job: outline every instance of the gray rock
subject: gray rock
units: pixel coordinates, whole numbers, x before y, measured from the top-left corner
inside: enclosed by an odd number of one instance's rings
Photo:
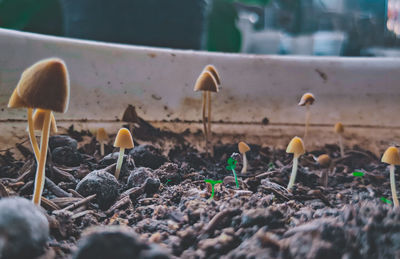
[[[138,187],[142,186],[145,182],[147,178],[152,177],[153,177],[152,169],[144,167],[138,167],[140,168],[136,168],[131,172],[127,182],[128,188],[137,187]]]
[[[44,253],[44,247],[49,237],[49,224],[45,215],[41,212],[39,208],[27,199],[16,197],[11,198],[5,198],[0,200],[0,258],[7,259],[16,259],[35,258]]]
[[[137,166],[148,167],[152,169],[157,169],[167,161],[166,157],[162,155],[160,150],[150,145],[140,145],[133,148],[130,152],[130,154],[133,158]]]
[[[72,151],[76,151],[77,149],[77,145],[78,145],[76,140],[68,136],[64,135],[54,135],[49,138],[49,147],[52,151],[53,150],[58,147],[66,147],[66,146],[70,147]]]

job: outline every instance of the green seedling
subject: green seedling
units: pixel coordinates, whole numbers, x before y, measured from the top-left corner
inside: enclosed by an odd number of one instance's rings
[[[115,140],[114,147],[119,147],[120,149],[119,155],[115,172],[115,176],[117,180],[118,179],[120,174],[120,171],[122,166],[124,154],[126,148],[133,148],[134,146],[133,140],[131,134],[129,130],[125,128],[121,128],[118,133]]]
[[[274,163],[272,162],[271,162],[267,165],[269,169],[274,169],[275,167]]]
[[[232,170],[232,172],[233,172],[236,184],[236,186],[239,190],[239,185],[236,172],[235,171],[236,166],[237,162],[236,160],[231,157],[227,160],[228,166],[226,166],[227,171],[228,170]]]
[[[211,197],[208,199],[213,199],[213,197],[215,193],[215,192],[214,188],[215,184],[220,184],[224,182],[221,180],[216,180],[206,179],[204,180],[206,183],[210,183],[212,188],[212,190]]]
[[[165,184],[165,185],[169,185],[167,184],[172,181],[170,179],[169,180],[168,178]]]
[[[36,171],[34,188],[33,201],[35,204],[40,205],[41,198],[44,186],[45,178],[45,167],[47,155],[49,137],[51,125],[51,111],[64,113],[68,109],[69,97],[69,83],[67,67],[61,59],[52,58],[37,62],[23,72],[17,86],[9,99],[8,108],[28,108],[28,124],[29,134],[36,158],[38,163]],[[40,151],[34,135],[33,114],[33,109],[39,109],[43,109],[43,127],[42,127]]]
[[[392,203],[393,202],[389,200],[384,197],[382,197],[379,199],[383,202],[391,205]]]
[[[354,173],[353,171],[353,176],[362,178],[364,175],[364,173],[363,172],[359,172],[355,171]]]
[[[390,180],[392,196],[394,207],[399,207],[399,201],[397,197],[395,182],[395,165],[400,165],[400,156],[399,151],[396,147],[392,146],[385,151],[385,152],[382,157],[381,161],[385,163],[390,164]]]
[[[287,147],[286,153],[293,153],[294,155],[293,162],[292,171],[287,189],[289,192],[293,186],[296,177],[298,165],[298,158],[305,153],[304,143],[303,143],[302,139],[298,137],[294,137],[290,142]]]

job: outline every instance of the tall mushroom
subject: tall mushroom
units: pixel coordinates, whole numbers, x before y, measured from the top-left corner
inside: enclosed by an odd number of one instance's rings
[[[104,156],[104,145],[109,139],[108,135],[105,130],[104,128],[100,128],[97,130],[96,139],[100,145],[100,155],[103,156]]]
[[[125,149],[129,149],[134,147],[133,139],[129,130],[125,128],[121,128],[118,132],[114,143],[114,147],[119,147],[120,149],[116,167],[115,174],[116,179],[118,179],[120,174],[120,171],[122,166]]]
[[[343,145],[342,136],[344,132],[344,127],[342,123],[341,122],[337,122],[334,127],[334,130],[337,135],[338,133],[338,137],[340,150],[341,157],[344,157],[344,149]]]
[[[209,135],[209,131],[211,131],[211,92],[217,92],[219,91],[218,84],[211,72],[207,71],[203,71],[197,80],[194,87],[194,91],[201,91],[203,92],[202,103],[202,116],[206,146],[206,153],[208,154]],[[206,108],[208,105],[208,115],[207,120],[209,125],[207,128],[206,117]]]
[[[129,126],[129,130],[132,134],[133,124],[138,123],[139,123],[139,119],[137,114],[136,111],[135,107],[132,105],[128,105],[128,107],[126,108],[122,117],[122,121],[125,122],[127,122]]]
[[[297,104],[300,106],[306,106],[306,112],[305,127],[304,138],[307,136],[309,124],[310,118],[310,105],[312,105],[314,103],[315,99],[314,95],[311,93],[305,93],[301,98],[300,102]]]
[[[204,69],[203,71],[207,71],[211,73],[213,76],[217,84],[217,92],[218,92],[221,85],[221,79],[219,74],[215,66],[211,65],[207,65]],[[208,118],[207,116],[208,128],[209,140],[211,141],[212,134],[211,129],[211,92],[209,91],[207,92],[208,104]]]
[[[305,153],[304,143],[303,143],[302,139],[298,137],[294,137],[290,142],[287,147],[286,152],[289,153],[293,153],[294,155],[293,162],[292,171],[287,189],[288,190],[290,190],[294,184],[297,172],[298,164],[298,158]]]
[[[241,172],[242,173],[246,173],[247,171],[247,167],[248,163],[246,155],[246,152],[250,151],[250,147],[244,142],[239,142],[238,147],[239,151],[242,155],[243,159],[243,166]]]
[[[399,207],[399,202],[396,191],[395,180],[395,165],[400,165],[400,156],[399,151],[396,147],[392,146],[391,145],[384,153],[381,160],[384,163],[390,164],[390,180],[392,196],[393,202],[395,207]]]
[[[13,108],[28,108],[28,121],[29,133],[31,140],[35,139],[33,129],[32,109],[39,108],[44,110],[44,117],[41,138],[41,148],[39,153],[38,162],[34,187],[33,202],[39,206],[44,185],[45,175],[45,166],[47,154],[49,133],[51,120],[51,111],[65,113],[68,107],[69,99],[69,83],[67,67],[61,59],[55,58],[41,60],[24,71],[18,84],[9,100],[8,107]]]

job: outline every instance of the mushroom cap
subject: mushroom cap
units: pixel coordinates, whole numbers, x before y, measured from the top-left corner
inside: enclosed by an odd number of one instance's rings
[[[221,86],[221,81],[220,76],[217,70],[213,65],[210,64],[206,66],[203,71],[207,71],[211,73],[214,77],[214,78],[219,86],[220,84]]]
[[[219,91],[218,84],[216,80],[212,74],[208,71],[203,71],[196,81],[194,88],[194,91],[204,91],[217,92]]]
[[[288,145],[286,151],[288,153],[293,153],[295,157],[297,157],[305,153],[304,143],[303,143],[302,139],[296,136],[296,137],[293,138]]]
[[[99,142],[105,141],[109,140],[109,137],[104,128],[98,128],[96,136],[96,140]]]
[[[299,106],[303,106],[307,104],[311,105],[313,104],[315,100],[315,96],[311,93],[305,93],[301,98],[300,102],[298,104]]]
[[[331,161],[331,159],[329,155],[327,154],[323,154],[319,156],[318,156],[317,160],[318,164],[319,164],[323,167],[328,167],[330,165]]]
[[[61,59],[55,58],[51,58],[49,59],[41,60],[25,70],[22,74],[19,82],[17,86],[9,100],[8,107],[13,108],[38,108],[50,110],[63,113],[67,110],[69,101],[69,83],[68,72],[65,64]]]
[[[389,164],[396,165],[400,165],[400,156],[399,151],[396,147],[392,146],[388,148],[387,149],[384,153],[382,157],[381,162],[383,162]]]
[[[44,122],[45,114],[46,110],[42,109],[36,109],[32,117],[33,122],[33,126],[34,130],[42,130]],[[58,129],[57,128],[56,121],[53,113],[51,111],[50,116],[50,131],[53,133],[57,133]]]
[[[137,123],[139,122],[139,119],[137,114],[136,111],[135,107],[132,105],[128,105],[128,106],[124,112],[123,116],[122,117],[122,121],[126,122]]]
[[[242,141],[238,143],[238,148],[240,153],[242,154],[247,152],[250,151],[250,147],[244,142],[243,143]]]
[[[125,128],[122,128],[119,130],[114,143],[114,147],[127,148],[133,148],[134,146],[133,140],[131,134],[129,130]]]
[[[335,133],[340,134],[342,134],[344,131],[344,127],[342,123],[341,122],[337,122],[334,127],[334,129]]]

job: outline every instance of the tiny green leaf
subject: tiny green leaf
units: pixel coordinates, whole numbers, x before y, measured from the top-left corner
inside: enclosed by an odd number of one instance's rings
[[[382,197],[379,199],[383,202],[384,202],[388,204],[392,204],[392,201],[389,200],[384,197]]]
[[[362,172],[355,171],[354,173],[353,171],[353,176],[357,177],[361,177],[360,178],[364,176],[364,173]]]

